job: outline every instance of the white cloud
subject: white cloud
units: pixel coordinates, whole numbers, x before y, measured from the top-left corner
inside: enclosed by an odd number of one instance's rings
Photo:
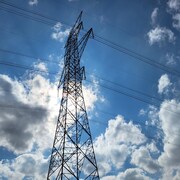
[[[62,28],[62,24],[59,22],[55,24],[53,28],[53,30],[57,32],[61,30]]]
[[[141,116],[142,116],[146,115],[147,111],[143,109],[140,109],[139,114]]]
[[[146,145],[147,150],[148,149],[150,153],[155,153],[156,154],[160,152],[155,144],[155,142],[153,140],[151,143]]]
[[[36,153],[28,153],[20,155],[16,158],[12,160],[0,161],[0,180],[1,178],[14,179],[34,179],[35,176],[37,178],[35,179],[41,180],[46,179],[48,167],[48,161],[47,159],[43,157],[42,153],[38,153],[40,152]]]
[[[172,26],[179,31],[180,31],[180,0],[169,0],[167,3],[167,11],[172,17],[173,23],[172,21]]]
[[[152,13],[151,16],[152,25],[155,25],[156,23],[157,16],[158,14],[158,10],[160,9],[156,8],[155,8]]]
[[[45,179],[44,172],[47,173],[47,160],[42,154],[50,148],[52,148],[53,141],[59,107],[59,100],[57,97],[57,82],[54,83],[50,82],[49,78],[45,77],[41,74],[31,73],[22,80],[13,79],[6,75],[0,75],[0,104],[3,105],[0,109],[0,146],[4,147],[17,155],[17,158],[10,161],[0,161],[0,180],[2,176],[12,179],[23,179],[23,177],[27,176],[38,179]],[[84,95],[89,97],[85,98],[87,110],[91,110],[94,108],[94,104],[99,100],[99,92],[97,84],[90,86],[84,86]],[[42,63],[35,64],[36,68],[44,69],[45,71],[46,65]],[[61,97],[62,91],[59,93]]]
[[[126,170],[125,171],[120,173],[116,176],[106,176],[100,179],[103,180],[150,180],[150,178],[148,178],[145,174],[142,169],[136,168],[130,168]]]
[[[175,57],[174,54],[171,54],[167,53],[165,59],[166,57],[166,64],[169,65],[175,65],[176,63]]]
[[[178,11],[180,8],[180,0],[169,0],[167,3],[169,8],[172,10]]]
[[[34,68],[40,71],[47,72],[48,72],[48,70],[45,63],[41,62],[36,63],[34,64]],[[40,60],[39,59],[39,61],[40,61]]]
[[[157,27],[153,29],[152,29],[147,33],[149,40],[149,44],[152,45],[156,43],[159,43],[167,41],[171,43],[174,43],[176,38],[174,34],[171,30],[164,27]]]
[[[164,151],[159,158],[160,165],[164,167],[164,179],[177,179],[174,177],[178,177],[180,170],[180,153],[179,155],[180,149],[180,145],[179,141],[180,133],[179,135],[180,129],[180,125],[179,121],[180,113],[180,103],[173,99],[174,100],[167,100],[162,103],[161,106],[159,113],[159,118],[162,124],[162,129],[164,133]],[[171,111],[167,111],[167,109],[169,110]]]
[[[39,74],[30,74],[29,78],[22,81],[18,81],[12,79],[6,75],[0,75],[1,88],[0,99],[0,103],[11,108],[2,107],[0,110],[1,111],[0,124],[0,134],[2,138],[0,140],[0,145],[5,147],[17,153],[26,151],[30,151],[35,143],[38,144],[39,148],[45,149],[49,147],[52,143],[52,139],[54,136],[54,128],[56,119],[58,114],[59,106],[57,95],[57,87],[55,83],[51,83],[49,79]],[[94,87],[88,86],[89,87],[84,86],[85,99],[87,110],[91,110],[94,108],[94,104],[98,99],[98,86]],[[49,139],[49,141],[46,140]]]
[[[93,110],[94,108],[95,103],[98,99],[98,97],[96,93],[96,89],[95,88],[94,90],[92,86],[83,86],[84,97],[86,106],[88,110]]]
[[[155,106],[151,105],[150,104],[146,110],[145,109],[141,109],[139,112],[140,117],[141,116],[145,116],[145,114],[148,118],[146,121],[146,125],[156,126],[157,127],[159,126],[158,119],[158,110]]]
[[[148,178],[145,174],[142,169],[136,168],[130,168],[128,169],[124,172],[123,172],[118,175],[118,179],[125,180],[148,180],[151,178]]]
[[[180,13],[176,14],[173,16],[173,27],[180,31]]]
[[[29,5],[32,6],[37,5],[38,4],[38,0],[29,0]]]
[[[62,30],[63,27],[61,23],[59,21],[57,24],[56,22],[56,26],[55,24],[53,28],[52,28],[54,32],[51,34],[52,39],[62,42],[63,42],[65,38],[69,35],[70,29],[68,29]]]
[[[162,180],[168,180],[170,179],[175,180],[179,179],[180,171],[180,154],[179,156],[180,146],[179,141],[180,133],[179,135],[180,129],[179,119],[180,115],[180,104],[178,100],[173,99],[171,100],[164,100],[160,107],[158,111],[155,108],[155,113],[152,108],[146,109],[146,114],[150,117],[154,117],[155,114],[155,119],[159,120],[158,126],[162,130],[157,132],[161,133],[163,144],[163,150],[161,151],[156,147],[157,142],[154,141],[150,144],[146,144],[146,146],[141,146],[132,153],[132,158],[131,162],[137,166],[137,167],[142,169],[150,173],[158,173],[162,175]],[[176,86],[171,83],[167,74],[163,74],[159,80],[159,90],[162,94],[168,91],[170,86]],[[157,117],[158,114],[158,119]]]
[[[167,94],[169,90],[169,88],[172,84],[170,81],[170,80],[167,74],[165,74],[161,76],[158,82],[158,93],[162,94],[163,93]]]
[[[148,123],[147,124],[156,126],[157,128],[159,126],[158,117],[158,110],[155,106],[151,105],[148,107]]]
[[[160,171],[160,167],[157,161],[157,160],[152,159],[152,157],[151,157],[149,152],[147,148],[142,146],[143,147],[139,147],[141,148],[135,150],[132,155],[131,163],[132,163],[138,167],[142,169],[143,169],[149,173],[155,173]]]
[[[30,78],[24,81],[18,81],[12,79],[6,75],[0,75],[1,87],[0,102],[4,107],[1,108],[0,127],[0,134],[2,138],[0,140],[0,145],[5,147],[11,150],[15,153],[20,153],[31,150],[36,142],[42,148],[46,148],[51,144],[45,138],[49,139],[48,135],[54,122],[48,123],[53,120],[55,113],[49,114],[49,109],[53,109],[58,111],[57,107],[58,107],[57,101],[52,96],[56,90],[56,86],[51,83],[41,75],[35,75]]]
[[[86,106],[88,110],[88,111],[92,111],[94,108],[95,102],[98,101],[103,103],[105,100],[105,98],[101,95],[99,94],[101,94],[99,90],[99,83],[92,74],[91,77],[90,75],[91,81],[92,83],[89,85],[84,86],[84,84],[82,88],[83,88],[83,92]]]
[[[117,180],[117,177],[115,176],[105,176],[100,179],[102,180]]]
[[[104,134],[98,137],[95,143],[95,151],[97,155],[97,160],[101,177],[102,180],[113,180],[122,179],[126,180],[137,179],[152,179],[146,175],[148,174],[152,174],[160,179],[167,180],[171,179],[174,180],[178,180],[180,176],[180,154],[179,156],[180,148],[179,138],[180,126],[179,120],[180,116],[180,105],[179,101],[175,100],[166,100],[161,104],[160,108],[156,108],[153,106],[149,106],[147,110],[143,109],[140,111],[141,115],[147,115],[150,120],[150,124],[157,126],[162,130],[154,130],[161,134],[163,145],[163,150],[157,148],[160,144],[156,141],[152,140],[150,144],[148,140],[141,144],[133,146],[133,143],[128,143],[129,139],[132,139],[136,137],[131,137],[132,133],[134,135],[139,134],[131,131],[134,126],[130,127],[128,123],[124,120],[122,116],[117,116],[115,120],[110,120],[107,128]],[[165,73],[159,83],[159,89],[162,93],[166,92],[170,85],[174,85],[170,82],[169,78]],[[122,171],[121,167],[123,167],[124,162],[129,159],[126,157],[131,157],[130,163],[137,168],[130,168]],[[121,148],[122,145],[125,145],[125,147]],[[127,148],[127,152],[125,152]]]
[[[111,168],[114,167],[117,169],[121,168],[125,161],[127,157],[130,153],[131,151],[134,147],[143,143],[146,141],[146,137],[141,133],[141,131],[138,126],[135,125],[131,122],[126,123],[123,117],[118,115],[115,119],[109,120],[108,126],[104,134],[101,134],[96,140],[94,144],[96,155],[97,160],[99,167],[99,172],[102,177],[104,175],[111,171]]]

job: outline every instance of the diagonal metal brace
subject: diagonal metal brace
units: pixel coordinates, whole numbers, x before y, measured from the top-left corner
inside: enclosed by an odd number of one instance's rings
[[[94,35],[92,27],[78,42],[79,55],[79,59],[80,59],[82,55],[88,40],[90,37],[94,38]]]

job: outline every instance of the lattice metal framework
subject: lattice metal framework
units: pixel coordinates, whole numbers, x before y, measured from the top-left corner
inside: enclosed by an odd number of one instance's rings
[[[70,180],[75,179],[80,180],[84,179],[91,180],[99,180],[98,170],[94,152],[92,139],[90,130],[88,120],[82,89],[82,81],[85,77],[85,68],[80,66],[80,59],[81,57],[89,37],[93,37],[93,32],[92,27],[79,41],[78,38],[81,29],[83,28],[83,24],[81,20],[82,12],[81,12],[74,25],[71,30],[65,46],[64,65],[63,71],[61,75],[59,88],[62,84],[63,88],[62,98],[60,108],[55,135],[52,151],[47,179],[49,180],[52,179]]]

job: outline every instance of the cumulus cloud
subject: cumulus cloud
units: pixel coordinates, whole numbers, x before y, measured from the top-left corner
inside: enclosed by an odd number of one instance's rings
[[[167,11],[172,17],[173,23],[172,21],[172,26],[179,31],[180,31],[180,0],[169,0],[167,3]]]
[[[158,10],[160,9],[156,8],[155,8],[152,13],[151,16],[151,22],[153,26],[154,24],[155,26],[157,17],[158,13]]]
[[[52,29],[53,29],[53,33],[51,35],[52,39],[62,42],[63,42],[65,38],[69,35],[70,29],[67,29],[63,30],[63,27],[61,23],[59,22],[57,23],[56,23]]]
[[[168,93],[169,89],[169,88],[172,84],[170,81],[169,76],[166,74],[165,74],[161,76],[158,82],[158,93],[163,94],[161,93],[166,93],[164,94]]]
[[[159,122],[158,113],[158,108],[152,105],[150,105],[146,108],[148,109],[140,109],[139,114],[141,116],[147,117],[147,120],[145,122],[146,125],[149,126],[147,125],[159,127],[160,126]]]
[[[161,134],[163,145],[163,151],[157,148],[155,141],[145,146],[141,146],[133,151],[132,156],[131,162],[138,167],[149,173],[158,173],[162,175],[161,179],[166,180],[170,179],[174,180],[179,179],[180,171],[180,157],[178,152],[180,151],[179,137],[180,127],[179,123],[180,111],[180,102],[176,99],[169,100],[164,100],[161,105],[158,111],[156,108],[155,112],[149,113],[152,109],[141,110],[142,114],[145,115],[151,116],[155,114],[155,118],[159,120],[158,126],[161,128]],[[162,93],[166,92],[172,84],[174,86],[170,81],[168,75],[164,74],[160,78],[158,86],[159,86],[159,91]],[[158,119],[157,117],[158,114]]]
[[[37,5],[38,4],[38,0],[29,0],[29,5],[32,6]]]
[[[44,72],[48,72],[48,70],[45,63],[41,62],[38,62],[34,64],[34,68],[40,71]],[[39,61],[40,61],[40,60],[39,59]]]
[[[132,155],[131,163],[132,163],[138,167],[139,167],[150,173],[155,173],[160,171],[160,167],[157,161],[157,160],[152,159],[148,150],[146,147],[140,147],[140,148],[135,150]]]
[[[95,102],[98,101],[103,103],[105,100],[104,96],[102,96],[99,90],[99,83],[93,75],[90,76],[91,80],[91,83],[92,81],[91,85],[82,86],[85,102],[86,106],[88,111],[92,111],[94,108]]]
[[[50,97],[52,92],[57,88],[53,85],[47,80],[40,75],[36,75],[32,78],[22,82],[12,79],[6,75],[0,75],[1,88],[0,99],[0,104],[2,104],[0,122],[0,134],[2,138],[0,140],[0,144],[5,147],[17,153],[21,153],[25,151],[30,151],[33,147],[33,145],[36,141],[35,137],[39,134],[43,134],[47,130],[46,127],[42,128],[44,123],[46,123],[48,115],[48,106],[52,107],[51,101],[49,97]],[[43,137],[39,139],[45,140]],[[28,87],[30,89],[25,89]]]
[[[118,180],[116,179],[120,180],[118,179],[123,180],[149,180],[149,177],[147,177],[142,169],[136,168],[130,168],[126,170],[125,171],[120,173],[116,176],[106,176],[100,179],[103,180]]]
[[[155,143],[153,140],[151,143],[146,145],[146,147],[150,153],[157,154],[160,152],[155,144]]]
[[[11,150],[17,152],[27,150],[28,148],[32,148],[33,144],[32,140],[34,136],[34,141],[36,141],[35,135],[39,134],[42,135],[49,131],[43,123],[47,123],[49,119],[49,121],[53,121],[57,115],[59,107],[57,97],[57,89],[56,84],[51,83],[48,79],[39,74],[31,74],[30,78],[23,81],[18,81],[12,79],[6,75],[0,75],[1,89],[0,94],[0,102],[3,106],[0,110],[1,111],[0,124],[0,132],[1,138],[0,143],[2,146],[6,146]],[[93,109],[95,103],[98,99],[97,97],[98,87],[94,88],[91,86],[84,86],[84,90],[86,106],[88,110]],[[44,138],[45,142],[40,142],[45,144],[46,140]],[[47,125],[50,127],[54,126],[53,125]],[[43,136],[38,138],[41,140]],[[41,66],[41,63],[37,66]]]
[[[180,0],[169,0],[167,3],[168,7],[172,10],[178,11],[180,8]]]
[[[149,111],[147,113],[148,117],[148,121],[145,123],[148,125],[153,125],[157,127],[159,126],[158,117],[158,110],[155,106],[151,105],[150,104],[147,111]]]
[[[178,102],[174,99],[170,100],[165,100],[161,105],[161,107],[159,113],[159,118],[162,124],[162,129],[164,133],[164,150],[159,158],[160,165],[164,167],[164,179],[176,179],[176,177],[178,177],[180,170],[180,153],[179,155],[180,149],[179,139],[180,125],[179,121],[180,113],[180,103]],[[167,111],[168,108],[171,111]]]
[[[128,169],[124,172],[123,172],[118,175],[118,179],[127,180],[147,180],[149,179],[141,169],[137,168],[130,168]]]
[[[20,155],[16,158],[12,160],[0,161],[0,178],[5,179],[3,178],[12,179],[34,179],[35,176],[37,178],[35,179],[41,180],[46,179],[48,167],[48,160],[42,155],[43,154],[38,152],[38,153],[31,154],[33,153],[28,153]]]
[[[159,43],[167,41],[171,43],[174,43],[176,38],[174,34],[171,30],[164,27],[157,27],[153,29],[152,29],[147,33],[149,40],[149,44],[152,45],[156,43]]]
[[[57,82],[50,82],[49,78],[40,74],[34,72],[31,73],[24,79],[19,80],[11,78],[9,76],[0,74],[0,102],[1,106],[0,111],[1,116],[0,119],[0,146],[5,148],[15,153],[17,157],[11,161],[0,161],[0,168],[1,169],[0,176],[0,180],[2,176],[11,179],[18,179],[22,177],[21,179],[25,178],[25,176],[40,179],[45,179],[41,173],[42,169],[37,167],[35,172],[33,168],[37,166],[44,168],[47,173],[47,159],[43,155],[43,153],[52,148],[53,141],[59,107],[59,100],[61,100],[57,98]],[[98,95],[98,88],[97,84],[90,86],[84,86],[84,94],[88,96],[85,100],[87,104],[87,109],[89,110],[93,109],[95,103],[99,100]],[[40,62],[41,63],[33,65],[37,68],[45,70],[46,65]],[[59,94],[61,95],[62,91]]]
[[[151,105],[149,105],[147,109],[142,109],[139,111],[139,115],[142,116],[147,116],[148,118],[146,121],[146,125],[156,126],[157,127],[159,126],[158,119],[158,110],[155,106]]]
[[[138,137],[145,137],[141,132],[139,127],[132,124],[132,127],[129,122],[128,124],[122,116],[117,116],[114,120],[110,120],[107,128],[104,134],[98,137],[95,142],[95,151],[101,177],[102,180],[111,180],[122,179],[126,180],[135,179],[152,179],[147,175],[151,174],[159,179],[168,180],[170,179],[175,180],[179,179],[180,171],[180,157],[179,153],[180,149],[179,139],[180,125],[179,121],[180,113],[180,104],[178,100],[173,99],[171,100],[164,100],[159,109],[153,106],[149,106],[146,110],[141,109],[140,114],[149,118],[148,123],[159,128],[152,132],[161,134],[161,139],[163,144],[156,142],[158,141],[152,140],[149,144],[149,140],[136,141],[136,135],[139,134]],[[159,80],[158,87],[159,93],[166,93],[172,84],[167,74],[163,74]],[[127,160],[132,166],[122,172],[122,168],[125,168],[124,164]],[[138,132],[132,131],[135,127],[138,129]],[[163,150],[158,147],[162,146]]]
[[[101,134],[96,140],[94,144],[96,154],[97,162],[98,162],[100,175],[102,176],[106,174],[111,171],[111,168],[114,167],[117,169],[121,168],[125,161],[127,157],[130,153],[132,148],[145,142],[146,141],[146,137],[141,133],[141,131],[138,126],[134,125],[131,121],[127,123],[123,117],[118,115],[115,119],[109,120],[108,126],[104,134]],[[132,145],[129,147],[127,146]]]
[[[94,108],[95,103],[98,99],[96,92],[94,91],[93,90],[91,86],[87,87],[89,86],[83,86],[84,97],[86,106],[88,110],[93,110]],[[89,98],[90,97],[92,98]]]

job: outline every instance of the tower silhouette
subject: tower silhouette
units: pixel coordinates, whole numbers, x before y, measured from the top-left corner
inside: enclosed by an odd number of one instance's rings
[[[85,68],[80,66],[80,59],[82,55],[88,40],[91,37],[93,37],[93,32],[92,28],[78,41],[78,37],[83,25],[81,18],[83,13],[81,12],[70,32],[65,47],[64,63],[64,67],[60,78],[59,87],[62,85],[63,89],[61,102],[54,140],[51,156],[48,173],[47,179],[50,180],[50,179],[73,180],[75,179],[80,180],[84,179],[91,180],[99,180],[99,176],[98,171],[93,145],[87,114],[83,95],[82,86],[82,80],[85,79]]]

